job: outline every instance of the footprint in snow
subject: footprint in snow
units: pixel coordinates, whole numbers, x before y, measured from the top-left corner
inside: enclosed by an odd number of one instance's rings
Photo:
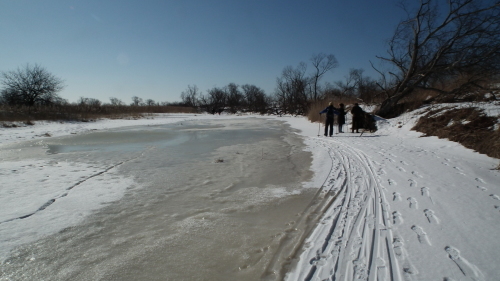
[[[495,208],[496,209],[500,211],[500,206],[496,205],[494,206]]]
[[[418,203],[416,199],[412,197],[408,197],[407,199],[409,202],[409,207],[412,209],[418,209]]]
[[[463,172],[463,170],[459,167],[455,167],[457,166],[453,167],[455,169],[461,172]]]
[[[438,218],[434,215],[434,211],[429,209],[425,209],[427,210],[424,210],[424,213],[427,218],[429,222],[429,223],[434,224],[439,224],[439,222]]]
[[[422,178],[423,178],[418,172],[414,171],[412,171],[412,174],[417,177]]]
[[[396,168],[400,171],[402,172],[406,172],[407,171],[403,168],[398,166]]]
[[[426,233],[424,231],[422,227],[415,225],[414,224],[411,228],[417,235],[418,241],[422,244],[424,244],[431,245],[431,244],[428,238]]]
[[[403,249],[404,244],[400,238],[396,237],[393,240],[393,247],[395,255],[399,258],[402,258],[404,254]]]
[[[402,200],[401,196],[398,192],[394,192],[393,195],[393,201],[400,201]]]
[[[409,179],[408,181],[410,185],[410,187],[417,187],[418,183],[414,180],[413,179]]]
[[[486,183],[483,179],[479,178],[475,178],[475,180],[479,182],[484,184],[485,183]]]
[[[400,161],[401,164],[406,165],[410,165],[404,161]]]
[[[466,277],[471,280],[476,280],[478,281],[485,280],[484,277],[483,273],[474,265],[467,261],[465,258],[461,257],[460,253],[457,249],[450,246],[446,246],[445,250],[448,254],[450,259],[458,266],[462,274]]]
[[[445,162],[442,162],[443,165],[449,166],[449,164]]]
[[[402,214],[396,211],[394,212],[393,213],[393,224],[396,225],[401,225],[403,223],[403,219]]]
[[[394,180],[390,179],[388,179],[389,186],[390,185],[397,185],[397,184]]]
[[[492,194],[489,196],[496,200],[500,200],[500,196],[499,196],[495,194]]]
[[[483,191],[487,191],[487,188],[486,187],[478,186],[477,187],[477,188]]]
[[[427,187],[422,187],[421,190],[421,195],[423,196],[430,197],[430,189]]]

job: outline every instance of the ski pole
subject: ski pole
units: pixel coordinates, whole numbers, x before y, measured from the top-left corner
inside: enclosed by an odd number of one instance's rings
[[[321,120],[321,115],[320,113],[320,117],[318,125],[319,125],[318,130],[318,135],[317,135],[319,138],[320,134]]]

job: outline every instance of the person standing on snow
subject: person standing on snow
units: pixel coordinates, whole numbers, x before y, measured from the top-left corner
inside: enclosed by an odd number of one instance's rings
[[[336,109],[337,113],[336,113],[338,116],[337,121],[338,119],[338,132],[340,133],[344,133],[342,130],[342,128],[345,123],[345,115],[348,113],[346,112],[345,111],[344,105],[345,104],[341,103],[339,104],[339,108]]]
[[[359,103],[355,103],[355,104],[351,110],[351,114],[353,115],[352,130],[352,132],[353,134],[355,129],[357,133],[359,133],[358,129],[362,128],[363,124],[363,115],[364,111],[362,109],[358,104]]]
[[[319,113],[321,117],[321,114],[326,113],[325,128],[324,136],[327,136],[328,130],[329,127],[329,136],[331,137],[333,134],[333,128],[334,118],[334,114],[337,114],[337,110],[333,105],[331,101],[328,106],[323,110]]]

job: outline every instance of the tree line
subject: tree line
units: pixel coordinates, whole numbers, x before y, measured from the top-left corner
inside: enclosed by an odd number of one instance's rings
[[[355,99],[361,102],[380,105],[376,113],[385,117],[394,117],[409,107],[412,102],[414,107],[425,102],[447,102],[482,99],[486,93],[495,100],[500,88],[500,1],[456,0],[441,1],[435,0],[421,0],[417,2],[403,2],[402,7],[407,17],[397,25],[394,34],[388,43],[387,55],[376,58],[385,63],[383,69],[372,64],[373,69],[379,74],[378,80],[364,75],[364,70],[352,68],[342,81],[320,83],[326,73],[339,66],[334,54],[313,54],[307,62],[300,62],[296,67],[286,66],[276,81],[276,86],[272,94],[266,94],[261,88],[250,84],[238,85],[231,83],[223,87],[215,87],[203,93],[194,84],[181,93],[181,102],[169,104],[188,107],[214,114],[224,110],[231,113],[248,112],[305,115],[311,106],[329,100],[346,98]],[[3,73],[0,78],[4,87],[0,94],[0,105],[23,106],[29,108],[60,105],[68,102],[57,95],[63,86],[63,82],[39,65],[31,66]],[[125,107],[125,103],[116,98],[110,98],[110,104],[102,104],[96,99],[81,98],[77,104],[90,110],[104,106]],[[169,103],[159,103],[149,99],[145,101],[138,97],[133,97],[130,106],[164,107]]]

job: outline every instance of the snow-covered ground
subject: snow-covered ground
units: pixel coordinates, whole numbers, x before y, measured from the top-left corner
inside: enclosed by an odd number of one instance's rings
[[[349,133],[337,134],[330,138],[318,136],[319,125],[300,117],[257,117],[284,121],[299,130],[314,158],[312,166],[315,176],[311,184],[318,189],[316,211],[323,212],[320,221],[303,243],[302,248],[286,274],[287,280],[498,280],[500,270],[497,265],[500,246],[496,235],[500,232],[500,171],[492,169],[498,166],[499,160],[475,152],[456,143],[433,137],[420,138],[421,134],[410,130],[416,119],[413,115],[405,115],[396,119],[378,121],[379,130],[375,133],[353,134]],[[38,122],[33,126],[0,129],[0,142],[3,153],[0,157],[0,256],[3,262],[11,249],[77,223],[93,211],[119,198],[133,182],[114,173],[110,164],[76,166],[70,162],[22,161],[22,153],[30,153],[29,147],[21,151],[8,150],[9,145],[19,142],[128,126],[165,124],[187,120],[219,118],[244,118],[248,117],[174,114],[158,116],[153,119],[125,120],[103,120],[87,123]],[[59,203],[52,199],[62,197],[75,186],[84,184],[90,188],[78,188],[73,192],[85,192],[78,201]],[[48,206],[35,225],[28,225],[18,218],[32,215]],[[104,170],[106,178],[97,180],[97,175],[103,175]]]

